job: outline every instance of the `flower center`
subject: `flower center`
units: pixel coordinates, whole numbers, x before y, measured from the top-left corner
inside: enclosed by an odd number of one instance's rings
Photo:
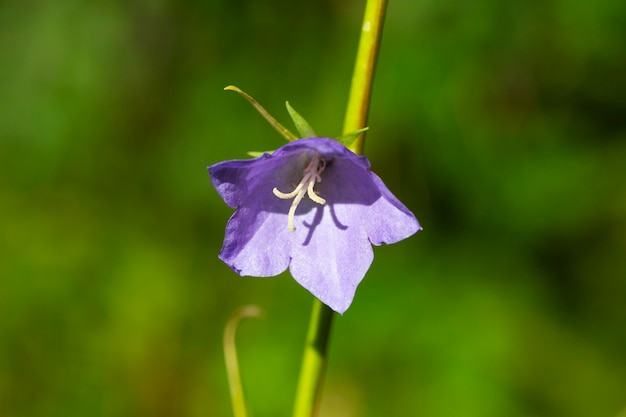
[[[294,220],[295,212],[297,207],[305,195],[315,202],[321,205],[325,204],[326,200],[317,195],[313,189],[316,182],[321,182],[321,174],[326,166],[326,162],[319,153],[314,151],[309,163],[304,169],[302,179],[292,192],[288,193],[284,193],[280,191],[275,187],[272,194],[281,199],[293,199],[288,214],[288,228],[291,232],[295,231]]]

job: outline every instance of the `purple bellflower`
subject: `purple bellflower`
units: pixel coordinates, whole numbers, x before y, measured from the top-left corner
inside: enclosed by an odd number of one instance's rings
[[[213,165],[208,169],[214,186],[227,205],[236,210],[228,222],[219,258],[241,276],[274,277],[289,268],[294,279],[321,301],[342,315],[351,304],[358,286],[373,261],[372,245],[391,244],[409,237],[421,228],[416,218],[388,189],[377,175],[370,171],[370,164],[366,157],[357,155],[335,140],[327,138],[309,138],[292,141],[271,154],[266,153],[256,159],[227,161]]]

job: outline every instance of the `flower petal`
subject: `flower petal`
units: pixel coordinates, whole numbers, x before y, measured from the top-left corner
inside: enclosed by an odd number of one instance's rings
[[[368,220],[365,224],[368,237],[371,243],[378,246],[382,244],[392,244],[407,238],[422,229],[417,219],[390,191],[379,177],[371,171],[371,177],[381,194],[381,198],[368,208]]]
[[[245,207],[236,211],[227,224],[224,243],[218,257],[239,274],[245,276],[269,277],[277,275],[286,270],[289,264],[291,247],[293,243],[293,234],[288,231],[286,225],[288,215],[269,211],[256,212],[252,209]]]
[[[260,157],[248,160],[240,160],[226,161],[210,166],[208,170],[212,182],[217,191],[230,208],[237,208],[240,204],[242,198],[247,194],[248,184],[248,180],[250,173],[262,169],[271,157],[269,154],[264,154]]]
[[[343,205],[337,206],[328,205],[320,207],[304,216],[303,223],[307,225],[312,231],[304,243],[297,242],[293,247],[290,267],[290,271],[295,280],[324,303],[342,315],[352,302],[358,285],[365,275],[373,260],[373,252],[364,230],[357,226],[346,226],[338,227],[338,215],[347,220],[354,219],[353,215],[359,215],[364,206],[354,205]]]
[[[234,270],[241,275],[262,276],[274,276],[286,270],[289,262],[289,250],[293,237],[287,231],[287,216],[289,201],[279,199],[272,192],[273,186],[288,186],[292,165],[298,162],[298,154],[288,153],[277,157],[266,154],[260,158],[244,161],[232,161],[220,163],[209,168],[212,180],[216,188],[226,203],[237,210],[229,220],[226,229],[224,241],[219,257]]]

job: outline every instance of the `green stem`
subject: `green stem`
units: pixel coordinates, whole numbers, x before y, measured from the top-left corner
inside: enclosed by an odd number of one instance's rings
[[[321,389],[326,366],[327,354],[327,349],[334,312],[327,306],[317,299],[314,299],[312,312],[306,342],[298,388],[294,410],[294,417],[310,417],[316,415],[318,409]]]
[[[372,87],[385,13],[387,0],[367,0],[365,12],[351,86],[344,122],[343,130],[344,134],[366,127]],[[363,153],[364,135],[360,136],[350,147],[354,152],[359,154]]]
[[[344,134],[366,127],[372,85],[386,7],[387,0],[367,0],[361,33],[344,122],[343,130]],[[294,409],[293,417],[313,417],[317,415],[324,374],[326,366],[328,344],[334,311],[315,298],[308,331]],[[364,139],[362,134],[350,147],[356,153],[361,154],[363,150]]]

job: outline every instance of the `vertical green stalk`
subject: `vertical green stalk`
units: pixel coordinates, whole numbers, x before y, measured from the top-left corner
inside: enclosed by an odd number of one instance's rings
[[[294,417],[311,417],[317,415],[322,384],[326,367],[328,342],[334,313],[331,309],[316,298],[315,297],[308,331],[298,387],[294,409]]]
[[[387,0],[368,0],[366,6],[356,60],[352,78],[351,87],[344,121],[343,134],[366,127],[372,87],[385,14]],[[363,152],[364,140],[364,135],[361,135],[350,148],[359,155]]]
[[[343,134],[363,128],[366,126],[375,67],[378,53],[387,0],[367,0],[361,33],[344,122]],[[293,417],[315,417],[317,413],[327,358],[327,350],[334,311],[315,298],[308,331],[294,409]],[[363,150],[364,139],[362,134],[353,144],[350,148],[356,153],[361,154]]]

